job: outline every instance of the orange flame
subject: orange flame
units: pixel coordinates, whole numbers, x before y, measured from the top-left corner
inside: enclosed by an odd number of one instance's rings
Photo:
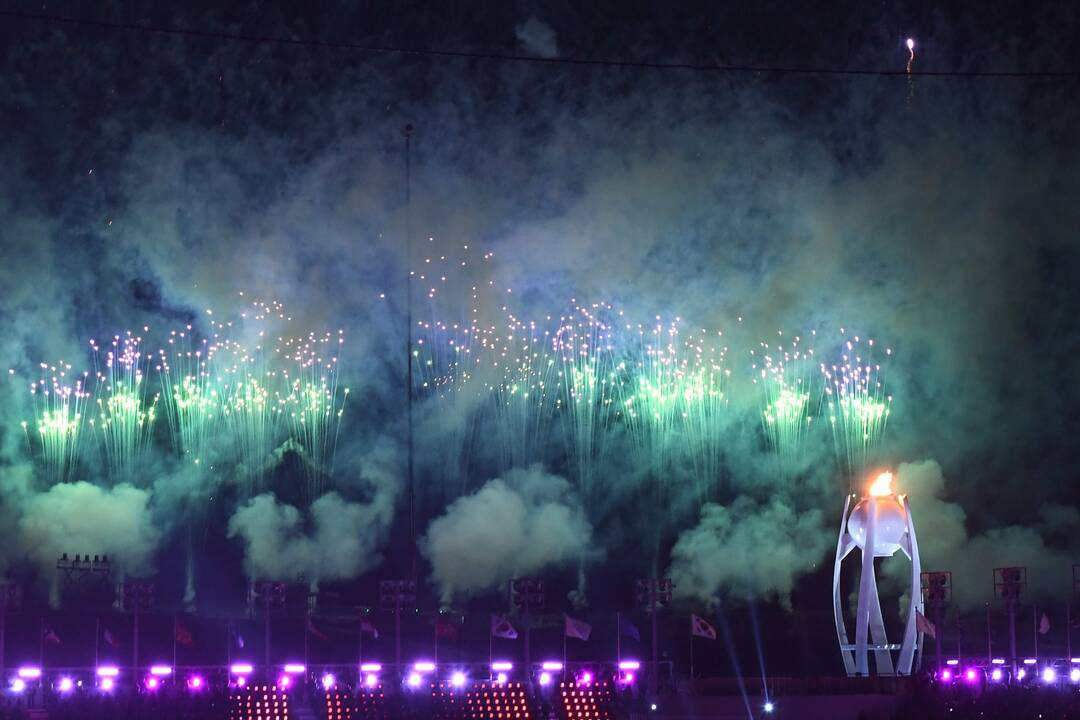
[[[883,472],[874,480],[869,489],[869,495],[877,497],[892,495],[893,491],[891,486],[893,477],[891,472]]]

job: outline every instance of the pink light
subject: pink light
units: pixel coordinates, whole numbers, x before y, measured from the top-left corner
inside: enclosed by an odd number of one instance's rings
[[[291,679],[289,675],[282,675],[278,680],[278,686],[283,689],[290,687]]]
[[[619,670],[638,670],[640,667],[640,663],[635,660],[624,660],[619,663]]]
[[[1044,683],[1051,684],[1055,682],[1057,678],[1057,674],[1055,669],[1051,667],[1045,667],[1042,674],[1042,679]]]
[[[1003,671],[999,668],[995,668],[991,674],[991,680],[995,682],[999,682],[1003,677]]]
[[[194,691],[199,691],[202,687],[204,682],[202,676],[194,675],[189,678],[187,683],[189,688]]]
[[[435,670],[436,666],[434,662],[428,661],[419,661],[414,664],[414,670],[422,673],[431,672]]]
[[[98,677],[109,678],[118,676],[119,672],[118,668],[114,666],[102,666],[97,668],[97,673]]]
[[[563,668],[563,663],[556,661],[544,661],[541,666],[543,670],[552,671],[561,671]]]
[[[941,678],[943,682],[951,682],[953,674],[951,670],[946,669],[941,672]]]
[[[465,685],[466,679],[464,673],[460,671],[455,671],[451,676],[451,685],[455,687],[461,687]]]
[[[539,680],[541,686],[547,686],[551,684],[552,680],[551,674],[545,671],[540,673]]]
[[[1018,680],[1023,680],[1026,676],[1026,671],[1024,668],[1020,668],[1017,672],[1016,676]]]
[[[236,682],[237,687],[241,688],[245,687],[247,682],[245,676],[241,675],[237,677]]]
[[[64,677],[59,680],[58,686],[59,692],[65,693],[69,692],[73,689],[74,685],[73,681],[68,677]]]
[[[508,680],[506,673],[500,672],[495,679],[498,684],[505,684]]]
[[[382,668],[381,664],[377,663],[362,663],[360,666],[360,670],[365,673],[376,673],[381,672]]]
[[[37,679],[41,677],[41,669],[37,667],[22,667],[18,669],[17,674],[19,678],[28,679]]]
[[[158,689],[160,682],[158,678],[153,676],[146,679],[145,686],[147,689],[152,691]]]
[[[974,682],[977,675],[975,669],[969,668],[965,673],[965,677],[968,682]]]
[[[492,663],[491,668],[496,671],[509,671],[513,669],[513,665],[512,662],[504,661],[497,661]]]
[[[583,685],[589,685],[592,683],[593,677],[590,672],[587,671],[582,674],[580,678],[579,683]]]
[[[414,671],[408,675],[407,680],[407,684],[411,687],[415,688],[420,686],[422,679],[421,675],[418,672]]]
[[[945,663],[949,666],[958,666],[959,664],[959,660],[957,659],[948,659]]]
[[[101,680],[100,687],[103,691],[111,691],[114,687],[114,680],[110,677],[106,677]]]
[[[26,681],[20,678],[16,678],[11,685],[11,690],[16,693],[22,693],[26,688]]]
[[[333,674],[327,673],[322,676],[321,683],[325,690],[329,690],[334,687],[336,683],[336,679]]]
[[[172,672],[172,668],[169,666],[159,665],[155,665],[150,668],[151,675],[158,676],[169,676]]]
[[[378,682],[378,677],[373,673],[369,673],[371,674],[366,675],[365,682],[369,688],[373,688],[377,686]]]
[[[906,45],[909,50],[913,50],[915,43],[913,39],[914,38],[907,38],[906,43]]]
[[[1080,668],[1073,668],[1070,672],[1069,677],[1071,682],[1076,683],[1080,683]]]
[[[633,684],[635,677],[634,673],[630,672],[625,672],[622,678],[623,684]]]
[[[302,664],[296,663],[291,663],[285,665],[283,669],[285,673],[292,674],[299,674],[305,672],[306,667]]]
[[[250,674],[253,672],[253,666],[248,663],[238,663],[232,665],[230,669],[233,674],[241,675]]]

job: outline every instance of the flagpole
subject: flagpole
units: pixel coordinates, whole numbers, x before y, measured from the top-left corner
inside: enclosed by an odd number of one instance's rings
[[[566,616],[564,613],[564,621],[563,644],[563,661],[564,675],[568,672],[568,668],[567,645],[567,625]]]
[[[621,612],[617,611],[616,613],[617,627],[617,635],[616,633],[617,641],[617,663],[621,663]]]

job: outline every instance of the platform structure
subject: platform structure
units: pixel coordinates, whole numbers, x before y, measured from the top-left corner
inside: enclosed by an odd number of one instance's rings
[[[852,505],[857,496],[850,494],[846,497],[836,552],[832,587],[834,614],[838,640],[847,676],[867,676],[871,675],[869,656],[874,655],[874,674],[882,676],[911,675],[915,656],[922,642],[922,633],[918,631],[917,615],[923,612],[920,577],[921,569],[917,540],[907,497],[893,492],[891,473],[882,473],[870,487],[868,493]],[[900,643],[890,642],[884,623],[874,565],[874,558],[892,556],[900,550],[911,560],[910,582],[907,589],[908,603],[905,627]],[[856,613],[854,642],[850,641],[843,611],[840,584],[841,564],[857,547],[860,551],[861,558]]]

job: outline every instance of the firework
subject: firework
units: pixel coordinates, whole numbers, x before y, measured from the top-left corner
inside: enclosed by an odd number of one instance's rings
[[[141,349],[142,338],[129,332],[114,336],[104,352],[95,341],[90,341],[95,360],[97,385],[94,391],[97,413],[89,422],[96,430],[103,458],[110,477],[114,482],[135,480],[139,460],[150,442],[156,417],[157,394],[149,395],[145,378],[147,360]]]
[[[196,465],[202,464],[210,444],[215,439],[221,414],[221,397],[212,365],[216,348],[206,340],[196,343],[192,337],[192,326],[188,325],[184,330],[171,332],[167,342],[168,350],[161,348],[156,366],[160,379],[162,404],[172,435],[174,445],[181,456]]]
[[[796,335],[788,344],[782,342],[772,345],[763,341],[754,353],[755,359],[752,368],[754,373],[753,382],[759,391],[761,424],[768,445],[775,455],[781,475],[788,478],[799,468],[805,441],[810,430],[813,417],[821,396],[821,374],[815,366],[814,350],[812,346],[804,346],[802,338]],[[816,333],[812,331],[810,336],[812,341]]]
[[[88,373],[73,376],[71,363],[61,362],[53,365],[41,363],[42,377],[29,386],[34,400],[35,418],[32,429],[27,421],[21,422],[30,451],[38,456],[50,483],[66,482],[71,479],[77,467],[82,447],[85,406],[90,396],[86,388]]]
[[[876,349],[873,339],[867,340],[854,336],[843,341],[839,364],[820,366],[825,382],[825,396],[837,459],[852,484],[875,459],[874,454],[879,445],[887,425],[893,396],[887,394],[881,364],[872,359]],[[892,355],[891,349],[885,348],[886,359]]]

